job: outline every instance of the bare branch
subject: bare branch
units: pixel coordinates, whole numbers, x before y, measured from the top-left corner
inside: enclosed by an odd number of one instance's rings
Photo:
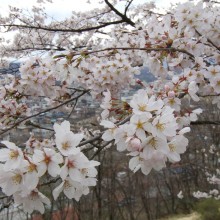
[[[126,15],[128,10],[130,6],[133,1],[134,0],[130,0],[128,3],[128,4],[125,8],[124,14]]]
[[[113,143],[114,140],[106,142],[102,147],[101,145],[95,153],[94,153],[90,159],[91,160],[101,152],[105,147],[111,143]]]
[[[51,131],[55,131],[53,129],[44,127],[34,123],[30,121],[28,121],[24,124],[27,126],[33,126],[33,127],[41,129]]]
[[[108,0],[105,0],[105,2],[109,7],[112,11],[114,11],[117,15],[121,17],[123,21],[129,24],[134,27],[135,25],[135,23],[130,19],[125,15],[127,14],[123,14],[116,9]]]
[[[191,122],[191,125],[208,125],[206,124],[215,125],[220,125],[220,121],[194,121],[196,122]]]

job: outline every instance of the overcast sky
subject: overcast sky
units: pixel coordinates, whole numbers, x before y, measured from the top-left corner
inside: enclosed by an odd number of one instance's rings
[[[92,8],[100,7],[99,0],[90,0],[91,4],[86,4],[87,0],[53,0],[53,3],[47,3],[46,5],[47,11],[51,16],[56,18],[57,19],[61,19],[67,17],[70,15],[72,10],[77,11],[87,11],[91,9]],[[27,8],[25,9],[31,8],[32,5],[36,4],[37,0],[0,0],[0,14],[3,15],[7,13],[8,9],[8,5],[15,6],[21,8]],[[158,6],[163,7],[167,7],[172,3],[180,2],[184,2],[187,0],[154,0]],[[134,4],[139,4],[147,2],[149,2],[149,0],[134,0]]]

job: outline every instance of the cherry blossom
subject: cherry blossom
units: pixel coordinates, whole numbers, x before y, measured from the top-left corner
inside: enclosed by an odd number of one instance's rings
[[[23,173],[19,170],[8,171],[6,172],[1,169],[1,171],[0,184],[3,192],[8,196],[10,196],[16,192],[22,190],[23,188]],[[2,163],[1,166],[2,168]]]
[[[60,165],[63,161],[63,158],[60,153],[56,153],[55,150],[48,148],[44,148],[43,151],[37,149],[34,151],[33,158],[34,163],[37,165],[38,175],[42,176],[47,171],[53,177],[55,177],[60,174],[60,168],[59,163]]]
[[[0,151],[0,187],[7,196],[11,196],[16,204],[23,206],[25,212],[31,213],[35,210],[44,213],[46,205],[50,205],[50,199],[43,194],[42,188],[54,182],[53,197],[56,201],[62,191],[67,198],[79,201],[82,195],[88,195],[91,187],[96,185],[98,172],[95,167],[100,165],[99,161],[89,160],[91,152],[100,152],[108,146],[115,145],[118,151],[125,153],[130,158],[128,166],[134,173],[140,170],[144,175],[148,175],[152,169],[158,171],[166,169],[166,165],[181,161],[181,156],[187,149],[189,143],[186,133],[190,131],[189,125],[199,120],[203,110],[198,106],[204,97],[211,97],[213,104],[220,108],[220,95],[219,14],[219,6],[213,1],[201,1],[178,4],[158,14],[154,2],[140,5],[133,5],[128,0],[124,14],[117,10],[117,1],[100,1],[100,8],[86,12],[72,12],[71,16],[58,23],[45,13],[43,4],[52,0],[38,0],[39,5],[35,5],[30,11],[11,6],[8,15],[1,15],[1,32],[14,35],[11,41],[3,33],[0,41],[1,65],[9,62],[12,57],[19,59],[25,57],[19,69],[19,74],[5,74],[0,81],[0,116],[1,134],[13,133],[20,125],[49,130],[52,134],[40,140],[32,133],[24,145],[7,141],[0,141],[5,146]],[[69,122],[63,118],[61,123],[50,124],[50,128],[44,128],[44,125],[35,125],[33,119],[52,111],[64,108],[69,112],[70,117],[82,96],[89,93],[102,109],[97,121],[102,128],[97,131],[80,129],[75,134],[72,130],[76,128],[75,121]],[[196,198],[219,198],[219,190],[213,189],[208,192],[193,192]],[[142,71],[140,67],[147,67],[154,77],[153,82],[143,82],[138,77]],[[207,181],[211,184],[220,184],[217,170],[214,174],[207,175]],[[34,99],[48,102],[40,111],[33,108]],[[203,153],[205,158],[210,154],[214,155],[216,149],[213,145]],[[182,200],[183,196],[182,189],[176,196]],[[129,93],[132,89],[136,90],[134,95]],[[101,146],[94,147],[97,141]]]
[[[70,199],[74,199],[73,198],[78,201],[82,195],[87,195],[89,193],[88,188],[83,188],[83,186],[78,182],[74,181],[69,178],[68,178],[64,180],[58,187],[53,190],[53,196],[55,200],[58,198],[59,194],[63,191],[66,196]]]
[[[83,134],[74,134],[74,133],[70,131],[70,124],[68,121],[64,121],[61,125],[56,124],[54,125],[55,135],[55,142],[58,148],[62,155],[67,156],[71,154],[76,154],[80,152],[80,150],[77,146],[83,138]]]
[[[24,160],[24,158],[22,150],[13,143],[11,142],[6,141],[2,141],[3,144],[6,145],[7,148],[0,149],[0,160],[1,162],[5,162],[4,166],[4,170],[6,171],[18,169],[22,164]]]
[[[35,210],[39,211],[42,215],[44,213],[45,209],[44,204],[49,205],[50,205],[50,200],[44,195],[36,189],[30,192],[26,192],[21,194],[17,193],[14,195],[14,199],[16,204],[22,204],[25,212],[31,213]]]
[[[183,199],[184,198],[182,190],[177,194],[177,196],[179,199]]]

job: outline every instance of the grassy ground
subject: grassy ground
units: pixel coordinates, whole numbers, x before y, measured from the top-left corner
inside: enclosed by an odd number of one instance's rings
[[[178,215],[165,218],[164,218],[160,220],[200,220],[199,215],[198,214],[194,212],[194,213],[187,215]]]

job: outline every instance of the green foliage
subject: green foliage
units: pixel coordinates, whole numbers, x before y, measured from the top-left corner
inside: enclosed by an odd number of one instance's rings
[[[196,211],[201,215],[201,219],[204,220],[220,220],[220,201],[212,198],[208,199],[205,199],[197,203],[196,207]]]

